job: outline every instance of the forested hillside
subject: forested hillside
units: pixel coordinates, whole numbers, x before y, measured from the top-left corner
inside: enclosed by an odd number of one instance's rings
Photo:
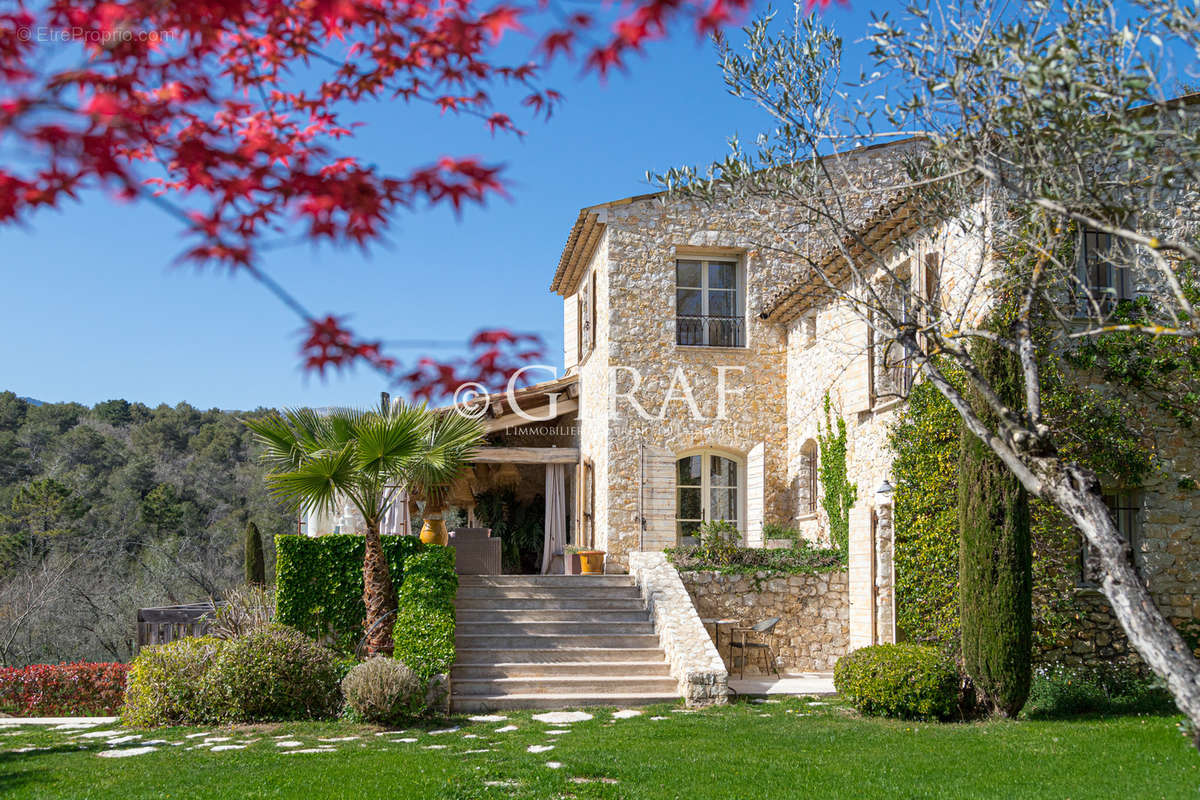
[[[127,660],[131,654],[137,607],[200,601],[220,594],[242,579],[242,530],[250,519],[257,523],[266,542],[268,575],[273,573],[273,535],[294,529],[294,516],[268,496],[249,432],[237,420],[266,412],[200,411],[184,403],[154,408],[117,399],[90,408],[74,403],[29,404],[9,391],[0,393],[0,666],[75,660]]]

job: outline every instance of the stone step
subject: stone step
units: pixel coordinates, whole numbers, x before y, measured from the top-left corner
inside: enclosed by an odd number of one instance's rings
[[[567,622],[616,624],[648,622],[648,613],[643,609],[618,610],[602,609],[520,609],[494,608],[490,609],[458,609],[456,616],[459,627],[469,624],[504,623],[563,623]]]
[[[571,661],[503,662],[472,664],[456,663],[451,670],[452,681],[515,678],[586,676],[670,676],[669,666],[664,659],[643,661]]]
[[[631,578],[626,575],[465,575],[459,577],[459,586],[526,587],[576,588],[605,587],[630,587],[634,585]]]
[[[539,610],[605,610],[644,611],[644,604],[640,596],[623,597],[580,595],[545,597],[511,596],[498,597],[492,593],[481,597],[464,597],[460,595],[456,601],[456,607],[460,612],[470,610],[515,610],[520,609],[534,611]]]
[[[592,634],[615,635],[630,635],[653,634],[654,625],[643,614],[641,622],[571,621],[530,621],[490,622],[458,620],[455,633],[468,636],[480,634],[496,636],[535,635],[559,635],[565,638]]]
[[[451,708],[453,713],[467,713],[523,709],[553,709],[558,710],[603,707],[625,707],[677,701],[680,697],[676,691],[659,693],[621,693],[617,694],[583,693],[483,695],[451,696]]]
[[[677,690],[678,682],[669,676],[664,677],[619,675],[615,676],[582,675],[584,676],[524,677],[493,679],[476,679],[454,680],[451,684],[453,695],[459,697],[478,695],[492,696],[501,695],[519,695],[608,694],[622,693],[626,694],[667,693]]]
[[[460,585],[457,592],[457,599],[519,599],[570,600],[580,599],[609,600],[636,600],[641,602],[641,595],[634,586],[595,586],[574,588],[569,586],[551,587]]]
[[[484,647],[457,646],[456,666],[528,663],[536,664],[585,662],[595,664],[658,661],[665,661],[665,657],[657,642],[651,647],[576,647],[564,648],[528,647],[512,649],[500,649]]]
[[[659,637],[651,633],[638,634],[598,633],[564,635],[547,633],[539,634],[506,633],[468,634],[456,629],[456,648],[475,649],[508,650],[529,649],[566,651],[578,648],[649,648],[658,649],[660,645]]]

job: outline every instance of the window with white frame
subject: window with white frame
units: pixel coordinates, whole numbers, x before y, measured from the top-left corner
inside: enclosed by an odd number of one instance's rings
[[[677,508],[676,513],[677,543],[682,546],[698,545],[700,528],[707,521],[726,520],[741,528],[742,477],[744,470],[740,462],[727,454],[710,451],[702,451],[678,458],[676,468],[676,490]]]
[[[745,321],[743,307],[742,275],[737,259],[681,259],[676,262],[676,322],[677,344],[690,346],[745,347]]]
[[[1129,543],[1132,562],[1135,568],[1140,571],[1140,514],[1143,500],[1138,492],[1115,492],[1104,494],[1103,499],[1116,524],[1118,532]],[[1094,587],[1101,585],[1104,572],[1096,550],[1081,537],[1079,586]]]

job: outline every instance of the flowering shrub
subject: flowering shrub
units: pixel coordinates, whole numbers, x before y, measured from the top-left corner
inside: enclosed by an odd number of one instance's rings
[[[71,663],[34,665],[22,668],[0,668],[0,714],[19,716],[103,716],[115,714],[122,702],[128,665],[120,663],[94,663],[79,662]]]

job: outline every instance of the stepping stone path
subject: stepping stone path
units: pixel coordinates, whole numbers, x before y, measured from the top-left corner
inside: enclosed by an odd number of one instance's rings
[[[399,738],[401,739],[391,740],[394,743],[414,743],[419,740],[416,738]]]
[[[549,751],[555,748],[553,745],[531,745],[527,747],[527,752],[532,753],[540,753]]]
[[[346,737],[337,737],[319,738],[317,741],[329,743],[355,741],[361,737],[355,736],[348,736]]]
[[[472,722],[496,722],[508,720],[508,717],[503,715],[492,715],[481,715],[471,716],[467,719]]]
[[[230,750],[235,750],[246,749],[247,745],[241,744],[233,744],[229,745],[218,745],[211,748],[211,752],[216,752]]]
[[[336,752],[336,748],[330,747],[320,747],[316,748],[312,748],[297,750],[290,750],[285,752],[284,755],[304,754],[327,753],[331,753]]]
[[[275,746],[282,748],[288,748],[301,747],[303,743],[299,741],[293,740],[285,740],[283,741],[277,741]]]
[[[111,746],[137,740],[142,738],[141,735],[127,735],[125,736],[121,736],[114,738],[109,738],[105,743]]]
[[[447,749],[448,745],[440,745],[434,744],[436,745],[429,745],[424,747],[424,749],[434,749],[438,750],[443,749]]]
[[[82,734],[77,738],[110,738],[119,736],[124,732],[119,730],[106,730],[102,731],[92,731]]]
[[[642,714],[641,710],[631,709],[625,709],[613,713],[613,719],[627,719],[643,715]]]
[[[554,730],[547,730],[545,733],[548,735],[556,735],[565,734],[571,732],[569,729],[558,729]]]
[[[461,729],[458,727],[451,727],[453,728],[442,729],[431,731],[430,730],[429,735],[437,735],[456,732]]]
[[[138,747],[110,750],[97,753],[98,757],[111,758],[120,758],[141,755],[156,751],[158,748],[151,746]]]
[[[190,739],[205,737],[211,736],[211,732],[200,732],[196,733],[185,735],[185,738]]]
[[[518,727],[514,725],[508,725],[500,728],[495,729],[494,733],[502,733],[507,732],[514,731],[518,729]]]
[[[548,768],[556,770],[561,768],[564,765],[560,762],[555,761],[552,761],[545,763]]]
[[[555,725],[574,723],[593,719],[593,715],[585,712],[577,712],[551,712],[533,715],[532,719],[537,721]]]

